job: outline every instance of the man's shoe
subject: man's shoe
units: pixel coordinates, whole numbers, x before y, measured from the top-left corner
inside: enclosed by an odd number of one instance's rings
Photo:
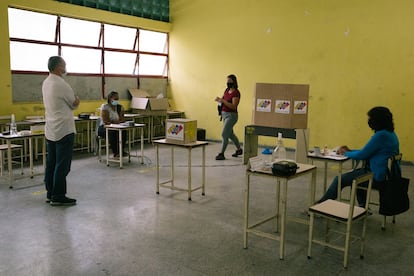
[[[219,153],[216,157],[215,159],[218,160],[225,160],[225,158],[224,153]]]
[[[55,206],[67,206],[76,205],[76,199],[69,198],[64,196],[64,197],[55,198],[50,201],[50,205]]]
[[[231,155],[234,157],[238,157],[238,156],[243,154],[243,150],[240,148],[241,149],[237,149],[235,153]]]

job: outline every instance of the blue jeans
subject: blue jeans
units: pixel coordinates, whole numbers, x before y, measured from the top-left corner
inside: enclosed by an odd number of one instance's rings
[[[228,139],[231,139],[237,148],[238,149],[240,148],[240,144],[238,139],[236,135],[234,134],[233,129],[234,125],[237,123],[238,119],[238,113],[234,112],[222,112],[223,125],[222,136],[222,142],[221,153],[224,153],[227,147],[228,143]]]
[[[66,177],[70,171],[71,165],[73,148],[74,140],[74,132],[65,136],[59,141],[54,141],[46,140],[47,150],[47,155],[45,175],[45,183],[47,194],[47,198],[51,199],[56,198],[62,197],[66,195]]]
[[[369,170],[365,168],[359,168],[361,169],[356,169],[342,175],[341,180],[341,191],[345,187],[351,186],[354,179],[357,177],[369,172]],[[336,176],[329,187],[326,192],[318,202],[319,203],[327,200],[328,199],[336,199],[338,194],[338,176]],[[361,189],[357,189],[357,199],[360,206],[364,206],[366,202],[366,191]],[[378,189],[378,182],[373,181],[372,189]],[[359,184],[361,185],[359,186],[368,187],[368,182]]]

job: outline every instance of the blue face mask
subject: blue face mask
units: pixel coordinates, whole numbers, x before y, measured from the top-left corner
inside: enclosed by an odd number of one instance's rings
[[[114,105],[115,106],[119,104],[119,101],[117,100],[113,100],[111,101],[112,105]]]

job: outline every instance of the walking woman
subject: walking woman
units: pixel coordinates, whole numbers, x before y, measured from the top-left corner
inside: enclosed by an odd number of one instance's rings
[[[236,157],[242,154],[243,152],[240,146],[239,140],[233,131],[233,126],[237,123],[238,117],[237,107],[239,103],[240,99],[240,92],[238,89],[238,85],[236,76],[232,74],[227,77],[227,88],[225,89],[223,97],[216,97],[215,101],[221,103],[221,114],[223,121],[222,137],[222,141],[221,152],[216,156],[216,160],[224,160],[225,158],[224,153],[227,147],[228,143],[228,139],[231,139],[236,147],[236,152],[231,156]]]

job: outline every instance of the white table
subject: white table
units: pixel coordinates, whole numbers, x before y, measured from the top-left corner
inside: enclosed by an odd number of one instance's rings
[[[125,129],[128,133],[128,151],[129,153],[128,158],[128,162],[130,162],[131,152],[131,130],[139,128],[141,131],[141,164],[145,163],[144,162],[144,148],[143,129],[145,126],[145,124],[138,124],[136,123],[132,125],[128,125],[124,124],[120,123],[122,124],[115,124],[105,125],[106,133],[106,162],[107,166],[109,166],[109,162],[112,162],[119,163],[122,170],[123,166],[123,156],[122,133]],[[113,130],[118,131],[119,143],[119,159],[111,158],[110,160],[109,155],[109,130]]]
[[[188,193],[188,200],[191,200],[191,193],[196,190],[202,189],[202,195],[205,196],[205,146],[209,143],[204,141],[198,141],[191,143],[185,144],[181,144],[171,143],[164,139],[154,140],[153,142],[156,147],[156,169],[157,173],[156,182],[156,194],[159,194],[159,188],[162,187],[172,189],[170,190],[187,191]],[[174,185],[174,147],[182,147],[188,149],[188,169],[187,188],[180,188]],[[192,167],[191,154],[192,148],[202,147],[202,181],[201,186],[196,187],[192,189],[191,176],[191,171]],[[171,146],[171,170],[170,179],[160,182],[159,170],[160,166],[159,161],[159,145]]]
[[[18,140],[28,141],[29,143],[29,154],[30,172],[30,176],[32,179],[34,175],[33,162],[33,139],[41,137],[43,140],[42,146],[43,166],[45,169],[46,159],[46,150],[45,139],[44,134],[37,134],[19,135],[21,134],[13,135],[4,135],[0,134],[0,140],[5,141],[7,142],[8,148],[7,154],[8,158],[8,172],[9,184],[9,188],[13,188],[13,184],[14,180],[12,170],[12,158],[11,145],[13,141]],[[44,174],[44,169],[43,172]]]
[[[250,168],[246,171],[245,201],[244,224],[244,248],[247,248],[248,240],[248,233],[278,241],[280,242],[279,251],[279,257],[282,261],[284,257],[285,246],[286,224],[287,217],[286,214],[288,185],[288,181],[308,174],[313,175],[309,184],[309,207],[313,204],[315,200],[316,177],[317,169],[315,165],[297,163],[299,167],[295,175],[283,177],[273,175],[270,167],[259,168],[252,172]],[[249,226],[250,180],[251,176],[269,177],[275,180],[276,188],[276,209],[274,214]],[[276,219],[276,233],[279,233],[279,215],[281,219],[280,224],[280,234],[269,233],[256,229],[259,226],[273,219]],[[294,217],[288,219],[299,223],[309,224],[309,220]],[[279,212],[280,198],[282,201],[282,206],[281,215]],[[282,182],[282,194],[280,194],[280,182]]]
[[[330,162],[338,164],[338,199],[342,198],[341,197],[341,180],[343,163],[349,160],[349,158],[343,155],[341,155],[330,153],[326,155],[321,154],[317,154],[313,153],[308,153],[308,158],[311,160],[311,164],[313,164],[315,160],[324,162],[324,178],[323,191],[326,192],[327,188],[327,178],[328,162]]]

